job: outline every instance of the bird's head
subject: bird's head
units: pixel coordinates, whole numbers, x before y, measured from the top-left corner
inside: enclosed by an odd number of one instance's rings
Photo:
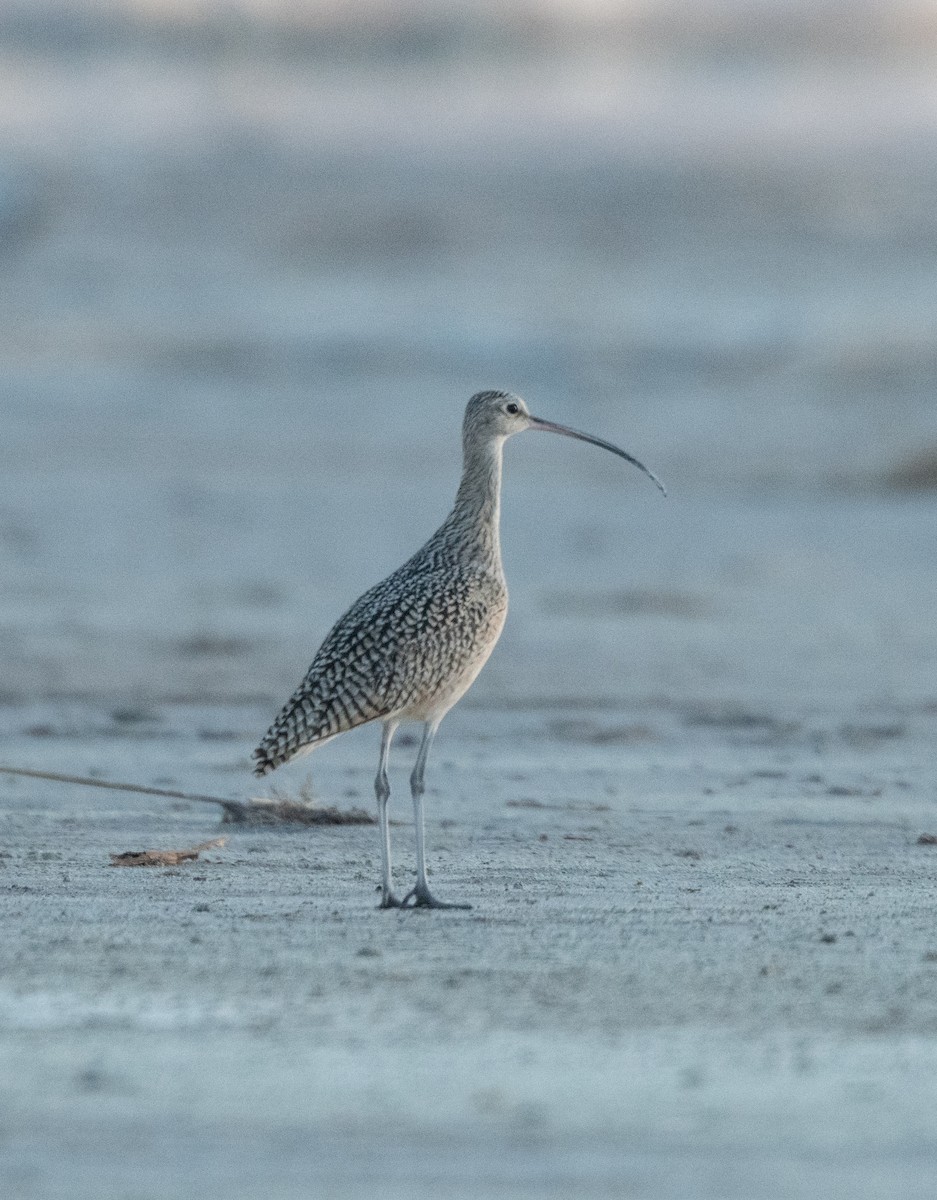
[[[522,398],[512,393],[498,390],[481,391],[470,398],[466,409],[463,427],[463,441],[467,452],[470,448],[489,442],[503,442],[506,438],[526,430],[537,430],[555,433],[589,443],[612,452],[635,466],[648,476],[665,495],[666,490],[658,478],[633,456],[613,444],[588,434],[533,416]]]
[[[526,404],[520,397],[509,392],[496,390],[478,392],[469,400],[465,414],[463,430],[465,442],[478,442],[506,438],[530,428],[532,419]]]

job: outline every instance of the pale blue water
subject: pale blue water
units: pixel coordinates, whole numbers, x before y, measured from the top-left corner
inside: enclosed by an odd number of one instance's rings
[[[820,662],[804,650],[806,700],[840,677],[850,698],[925,693],[935,651],[923,628],[937,585],[930,496],[890,491],[892,470],[937,446],[937,274],[935,128],[927,54],[828,52],[806,40],[783,58],[742,39],[737,62],[676,50],[667,25],[654,58],[625,41],[491,47],[444,43],[413,58],[382,55],[379,40],[341,58],[185,44],[104,22],[73,42],[43,43],[39,19],[0,26],[3,236],[0,534],[8,554],[0,607],[10,696],[80,690],[278,694],[353,595],[411,552],[444,516],[457,482],[460,410],[471,391],[494,384],[520,390],[535,411],[620,441],[659,472],[672,489],[669,503],[600,452],[535,438],[509,446],[504,536],[516,611],[533,614],[551,589],[608,588],[692,593],[709,620],[673,617],[637,650],[627,622],[554,623],[536,639],[572,641],[566,680],[588,646],[615,664],[594,682],[600,691],[743,691],[762,677],[768,696],[798,693],[797,672],[776,670],[777,646],[825,646]],[[160,648],[206,635],[228,652],[169,672]],[[746,619],[763,632],[715,675],[711,647]],[[886,660],[895,668],[866,679],[861,664]]]

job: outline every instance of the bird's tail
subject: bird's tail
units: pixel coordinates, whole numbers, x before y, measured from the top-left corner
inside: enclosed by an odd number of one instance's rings
[[[281,711],[252,755],[255,762],[252,773],[259,777],[263,777],[293,758],[308,753],[336,735],[340,730],[329,730],[313,717],[308,707],[300,698],[294,697]]]
[[[253,751],[252,757],[255,761],[252,772],[255,776],[262,777],[276,769],[282,762],[286,761],[286,757],[278,757],[265,742]]]
[[[253,752],[252,757],[256,760],[252,771],[255,776],[262,777],[270,773],[281,765],[295,758],[302,757],[331,739],[333,735],[329,735],[298,745],[293,749],[287,749],[277,746],[270,746],[267,739]]]

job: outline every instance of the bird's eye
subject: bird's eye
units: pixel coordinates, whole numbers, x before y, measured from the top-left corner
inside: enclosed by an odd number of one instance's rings
[[[506,412],[510,414],[515,415],[519,413],[519,407],[516,403],[512,402],[506,405]]]

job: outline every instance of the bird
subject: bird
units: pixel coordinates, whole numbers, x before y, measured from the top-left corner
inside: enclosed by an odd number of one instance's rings
[[[499,531],[503,449],[508,438],[526,431],[552,432],[606,449],[641,470],[667,495],[661,480],[633,456],[608,441],[532,415],[524,399],[508,390],[485,390],[469,398],[462,426],[463,469],[452,512],[419,551],[389,576],[364,593],[331,628],[296,690],[279,712],[254,753],[254,774],[262,777],[293,758],[321,746],[341,734],[371,722],[383,723],[375,790],[380,829],[381,869],[381,909],[405,908],[466,909],[472,905],[439,901],[430,890],[426,873],[424,819],[424,775],[431,746],[442,719],[472,685],[498,641],[508,612],[508,592],[502,565]],[[410,780],[416,839],[416,885],[400,899],[394,891],[388,811],[390,792],[387,770],[391,744],[399,725],[408,721],[423,722],[422,736]]]

